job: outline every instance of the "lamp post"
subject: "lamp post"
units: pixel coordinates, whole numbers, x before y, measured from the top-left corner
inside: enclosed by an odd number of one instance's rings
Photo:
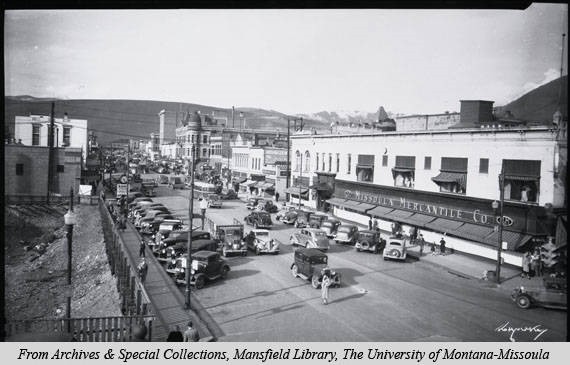
[[[195,163],[195,147],[193,144],[191,152],[191,168],[189,171],[191,175],[190,195],[189,200],[189,228],[187,246],[188,257],[186,262],[185,277],[186,281],[185,298],[185,309],[191,309],[191,287],[190,283],[191,275],[191,270],[192,256],[191,252],[192,246],[192,226],[194,214],[193,213],[194,187]]]
[[[298,184],[299,184],[299,191],[298,204],[300,210],[301,204],[301,192],[302,174],[302,161],[303,159],[301,154],[299,157],[300,162],[300,166],[299,170],[300,172]]]
[[[499,176],[500,199],[498,203],[496,200],[492,202],[492,207],[494,212],[495,218],[495,223],[498,224],[497,254],[496,273],[496,282],[500,285],[500,275],[502,255],[503,216],[504,200],[504,175],[502,172]],[[497,218],[497,212],[498,211],[499,215]]]
[[[64,219],[66,227],[67,247],[68,254],[67,275],[67,289],[66,293],[67,305],[66,311],[67,325],[67,331],[71,333],[71,303],[72,289],[71,285],[72,265],[72,243],[73,227],[76,223],[76,216],[73,210],[73,187],[70,190],[70,202],[69,211],[64,215]]]

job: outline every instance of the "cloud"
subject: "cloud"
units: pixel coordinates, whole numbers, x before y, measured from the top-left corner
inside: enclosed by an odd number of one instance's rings
[[[527,93],[558,78],[560,77],[560,71],[553,68],[551,68],[544,72],[544,76],[543,80],[539,81],[538,83],[534,82],[528,82],[524,84],[522,90],[511,98],[512,102]]]

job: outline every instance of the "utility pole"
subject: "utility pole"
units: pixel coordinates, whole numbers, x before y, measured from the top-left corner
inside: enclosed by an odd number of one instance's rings
[[[558,107],[560,112],[561,103],[561,99],[563,87],[563,82],[562,78],[563,74],[563,66],[564,50],[564,46],[565,42],[564,42],[566,34],[564,32],[562,35],[562,46],[561,55],[560,74],[560,82],[558,100]]]
[[[236,107],[232,106],[232,128],[235,128],[235,108]]]
[[[290,170],[291,163],[290,162],[290,120],[288,117],[287,122],[287,167],[287,171],[286,188],[289,188],[291,175]]]
[[[48,205],[50,202],[50,195],[52,188],[54,156],[54,145],[53,141],[55,121],[54,120],[54,112],[55,104],[54,102],[51,103],[50,124],[48,131],[48,145],[49,149],[48,156],[48,173],[47,192],[46,201]]]
[[[496,268],[496,282],[500,285],[500,277],[502,254],[503,227],[504,203],[504,170],[502,167],[499,177],[500,198],[499,205],[499,213],[498,236],[497,259]]]
[[[191,177],[190,193],[189,202],[189,228],[187,246],[188,257],[186,262],[185,275],[186,282],[185,299],[185,309],[191,309],[191,287],[190,282],[191,278],[192,248],[192,237],[193,215],[194,185],[195,165],[194,161],[195,151],[195,146],[193,144],[191,154],[192,166],[190,171]]]

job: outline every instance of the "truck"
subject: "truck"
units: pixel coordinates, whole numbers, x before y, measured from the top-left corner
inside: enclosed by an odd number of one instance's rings
[[[244,240],[244,228],[243,224],[236,224],[232,225],[220,225],[216,227],[215,237],[219,240],[223,256],[226,257],[230,254],[240,254],[243,256],[247,256],[247,248],[246,243]]]

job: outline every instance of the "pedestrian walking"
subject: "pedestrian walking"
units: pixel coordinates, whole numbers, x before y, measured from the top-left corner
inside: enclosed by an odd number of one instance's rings
[[[526,252],[522,259],[522,272],[521,277],[530,279],[530,270],[531,260],[531,256],[530,252]]]
[[[440,241],[440,253],[443,255],[445,255],[446,251],[446,242],[443,236]]]
[[[432,255],[436,255],[437,254],[436,251],[436,246],[435,242],[432,242],[431,247],[431,253]]]
[[[368,230],[372,230],[373,225],[372,218],[373,217],[369,217],[368,226]]]
[[[141,282],[144,284],[145,282],[148,270],[148,266],[144,257],[143,257],[140,262],[137,268]]]
[[[141,239],[139,247],[139,257],[145,257],[146,241],[145,243],[144,239]]]
[[[184,340],[183,335],[178,325],[176,325],[170,331],[166,340],[168,342],[183,342]]]
[[[124,232],[126,228],[126,218],[124,214],[121,214],[120,217],[120,227],[121,231],[123,231]]]
[[[199,206],[201,211],[201,227],[202,231],[204,228],[204,224],[206,212],[206,210],[208,206],[208,201],[204,198],[200,198]]]
[[[279,194],[277,191],[275,194],[275,201],[278,202],[279,200]]]
[[[199,340],[199,336],[198,331],[194,328],[193,327],[193,322],[189,320],[187,327],[187,328],[183,335],[183,341],[186,342],[198,342]]]
[[[375,231],[379,231],[379,223],[377,219],[374,219],[373,222],[373,230]]]
[[[329,296],[329,288],[331,284],[331,280],[329,276],[330,274],[327,272],[325,272],[322,279],[321,284],[321,293],[323,304],[326,305],[328,304]]]
[[[420,249],[420,257],[423,256],[424,247],[425,243],[425,241],[422,234],[421,235],[420,233],[418,242]]]
[[[542,277],[542,262],[540,252],[540,250],[537,246],[531,256],[531,260],[530,265],[532,276]]]

